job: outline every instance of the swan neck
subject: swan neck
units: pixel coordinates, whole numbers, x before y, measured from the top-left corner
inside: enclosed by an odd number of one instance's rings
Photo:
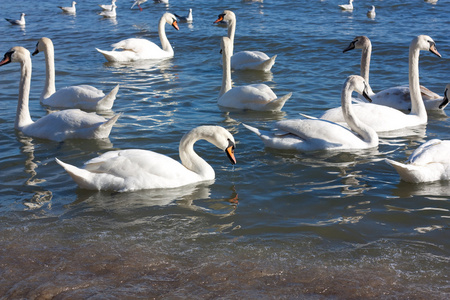
[[[411,46],[409,52],[409,83],[411,102],[411,115],[417,115],[421,118],[427,119],[427,114],[426,110],[421,94],[420,90],[419,75],[419,60],[420,50],[416,47]]]
[[[360,73],[361,77],[363,77],[367,84],[368,82],[369,84],[369,78],[370,64],[371,58],[372,46],[370,43],[369,45],[365,47],[362,49],[361,64],[361,69]]]
[[[231,75],[231,54],[230,47],[224,47],[224,49],[222,49],[222,56],[223,68],[222,85],[221,90],[219,96],[220,97],[232,88]]]
[[[31,80],[32,66],[31,62],[31,58],[27,57],[24,61],[21,62],[21,73],[19,89],[19,95],[16,114],[15,125],[16,129],[20,130],[24,127],[33,123],[30,115],[29,108],[29,99]]]
[[[236,26],[236,20],[235,18],[231,18],[228,22],[228,37],[231,41],[231,56],[233,55],[234,51],[234,41]]]
[[[46,79],[44,88],[41,95],[40,100],[42,100],[46,99],[52,95],[56,92],[55,85],[55,73],[54,52],[54,48],[52,44],[45,44],[45,52],[44,50],[46,69]]]
[[[179,154],[181,162],[186,168],[197,174],[204,180],[209,180],[215,178],[215,173],[212,167],[194,151],[194,143],[201,139],[206,139],[198,131],[198,129],[195,129],[190,132],[184,135],[180,142],[179,149]]]
[[[162,17],[159,22],[158,28],[158,32],[161,44],[162,49],[165,51],[173,54],[173,50],[171,45],[168,39],[167,38],[165,31],[165,26],[166,22],[164,17]]]

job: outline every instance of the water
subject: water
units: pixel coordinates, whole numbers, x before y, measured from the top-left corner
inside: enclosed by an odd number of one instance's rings
[[[409,184],[400,181],[394,170],[383,161],[386,157],[402,161],[421,143],[432,138],[450,139],[449,122],[445,114],[431,114],[427,127],[407,136],[382,139],[378,149],[345,153],[299,153],[265,149],[260,139],[241,126],[243,122],[261,128],[269,128],[274,121],[298,117],[300,112],[318,117],[325,109],[338,106],[341,86],[348,75],[359,73],[360,50],[341,53],[355,36],[364,34],[372,39],[371,85],[374,90],[407,83],[407,50],[412,37],[421,34],[428,34],[436,41],[441,60],[430,53],[421,53],[420,68],[421,83],[441,95],[447,82],[450,48],[448,36],[450,6],[443,0],[434,5],[419,1],[355,1],[354,13],[342,12],[336,6],[347,1],[228,1],[226,8],[222,0],[171,1],[169,6],[147,1],[142,12],[129,9],[131,2],[119,0],[116,20],[103,19],[96,14],[102,1],[78,1],[76,16],[62,15],[56,5],[69,5],[71,1],[0,2],[2,17],[15,18],[25,11],[27,24],[24,30],[2,21],[1,53],[18,44],[32,51],[41,36],[50,37],[55,44],[57,89],[67,85],[90,84],[107,91],[121,84],[113,112],[103,114],[123,113],[107,141],[70,140],[62,143],[28,138],[13,129],[19,77],[19,64],[1,66],[0,123],[0,198],[0,294],[5,299],[69,299],[200,298],[413,299],[449,299],[449,215],[450,183]],[[54,162],[55,156],[78,167],[89,159],[110,150],[131,148],[150,149],[178,158],[178,142],[185,131],[202,124],[218,124],[231,131],[238,143],[236,153],[238,164],[232,167],[224,155],[206,142],[198,142],[196,149],[216,170],[216,181],[172,190],[151,190],[128,193],[93,192],[79,189],[61,167]],[[279,54],[271,73],[233,72],[234,85],[265,82],[279,95],[294,92],[281,113],[233,112],[220,111],[216,103],[221,83],[219,41],[227,29],[211,24],[224,9],[232,9],[238,17],[235,50],[262,50],[270,55]],[[129,37],[143,37],[159,43],[156,25],[165,10],[184,15],[193,7],[193,25],[180,24],[180,32],[166,25],[166,31],[175,51],[175,58],[166,61],[134,63],[125,65],[108,64],[94,48],[110,49],[110,44]],[[45,80],[44,55],[34,56],[30,109],[34,120],[47,113],[38,100]],[[377,16],[374,21],[365,16],[371,4],[376,6]]]

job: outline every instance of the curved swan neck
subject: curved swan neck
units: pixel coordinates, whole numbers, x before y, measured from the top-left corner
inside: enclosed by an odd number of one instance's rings
[[[179,149],[179,153],[180,159],[183,165],[188,169],[192,171],[197,174],[204,179],[215,179],[215,173],[212,167],[194,151],[194,144],[199,140],[204,139],[209,141],[213,135],[213,132],[202,130],[202,127],[200,127],[192,130],[183,136],[180,142]]]
[[[40,97],[40,100],[46,99],[52,95],[56,92],[55,85],[55,74],[54,53],[54,49],[52,41],[49,39],[45,41],[39,41],[44,43],[44,51],[46,67],[46,78],[45,85]]]
[[[418,116],[427,120],[427,114],[425,106],[421,95],[419,79],[419,60],[420,50],[415,43],[414,39],[410,46],[409,51],[409,85],[411,101],[411,112],[410,114]]]
[[[165,15],[163,15],[160,20],[159,23],[158,28],[158,32],[161,44],[161,46],[163,50],[172,54],[173,54],[173,49],[168,39],[167,38],[165,31],[165,26],[166,22]]]
[[[222,38],[222,43],[221,43],[223,67],[222,84],[221,90],[219,96],[220,97],[232,88],[231,73],[231,44],[230,40],[225,40],[228,38]]]
[[[21,63],[21,73],[19,89],[19,95],[16,114],[15,125],[15,129],[21,130],[24,127],[28,125],[33,123],[30,115],[29,108],[29,97],[31,81],[32,66],[31,59],[28,55]]]

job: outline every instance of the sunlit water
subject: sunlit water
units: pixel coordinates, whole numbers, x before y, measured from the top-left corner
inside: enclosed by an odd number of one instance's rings
[[[130,10],[131,1],[118,0],[117,19],[111,20],[98,16],[100,0],[78,1],[76,16],[62,14],[56,5],[68,6],[71,1],[0,1],[2,17],[17,18],[25,11],[27,24],[24,28],[1,22],[0,54],[19,44],[33,51],[39,37],[46,36],[53,39],[56,57],[56,88],[77,84],[90,84],[107,91],[120,83],[120,89],[112,112],[105,112],[105,116],[123,113],[107,141],[70,140],[60,143],[29,138],[14,130],[14,119],[18,92],[19,64],[1,66],[0,147],[0,294],[6,299],[57,299],[209,298],[405,299],[444,299],[450,296],[449,273],[449,252],[450,182],[410,184],[400,181],[396,172],[384,162],[385,157],[403,161],[421,143],[432,138],[450,139],[449,122],[445,114],[431,114],[427,126],[401,137],[381,139],[378,149],[346,153],[298,153],[265,149],[260,139],[243,127],[242,122],[261,128],[268,128],[277,120],[299,117],[299,112],[318,117],[325,109],[338,106],[341,86],[348,75],[359,74],[360,50],[341,53],[356,35],[368,35],[372,41],[371,85],[374,90],[407,83],[407,59],[409,43],[414,36],[425,33],[434,39],[443,59],[422,51],[420,59],[421,83],[440,94],[450,80],[449,3],[443,0],[434,5],[420,1],[354,1],[354,12],[341,12],[337,6],[348,1],[236,1],[186,0],[171,0],[168,6],[150,1],[142,5],[144,11]],[[196,149],[216,170],[216,181],[170,190],[149,190],[130,193],[94,192],[80,189],[55,161],[55,156],[77,166],[102,153],[115,149],[151,149],[178,159],[178,142],[185,132],[200,124],[218,124],[232,132],[237,142],[237,166],[231,166],[222,152],[205,142],[199,142]],[[237,15],[236,50],[260,50],[278,57],[271,73],[233,72],[234,85],[265,82],[279,95],[294,92],[281,113],[231,112],[220,110],[216,103],[222,76],[219,48],[220,37],[226,35],[226,28],[211,24],[224,9],[232,9]],[[175,58],[165,61],[110,65],[94,48],[110,49],[110,44],[129,37],[143,37],[159,43],[156,24],[165,10],[185,16],[189,8],[193,8],[194,24],[180,24],[180,32],[166,25],[167,35],[175,49]],[[30,110],[34,120],[47,113],[38,101],[45,79],[44,54],[34,55]],[[378,14],[374,20],[367,19],[366,12],[373,3]]]

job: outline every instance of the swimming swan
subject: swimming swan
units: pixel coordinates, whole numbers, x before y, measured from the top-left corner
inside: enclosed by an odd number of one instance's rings
[[[450,151],[450,140],[445,140],[433,139],[423,144],[412,153],[405,164],[388,159],[386,159],[386,162],[396,169],[402,180],[413,183],[428,182],[443,180],[450,180],[450,157],[448,154]]]
[[[168,188],[174,188],[202,181],[213,180],[215,176],[214,169],[194,151],[194,143],[199,140],[206,140],[220,149],[224,150],[233,165],[237,162],[234,156],[235,141],[232,135],[225,129],[219,126],[199,126],[184,135],[180,142],[179,151],[181,163],[167,156],[152,151],[137,149],[110,151],[85,163],[85,168],[81,169],[56,159],[57,163],[61,165],[81,188],[96,190],[109,190],[123,192],[145,189]]]
[[[384,132],[398,130],[416,126],[426,124],[428,117],[420,91],[419,76],[419,56],[420,50],[424,50],[429,51],[440,57],[441,57],[436,48],[435,43],[431,37],[424,35],[420,35],[413,39],[409,47],[409,85],[411,97],[411,112],[406,114],[399,110],[387,106],[370,103],[360,103],[353,105],[356,115],[377,132]],[[345,122],[342,112],[342,108],[338,107],[326,111],[320,118],[336,122]]]
[[[308,119],[286,120],[280,121],[275,123],[276,132],[266,132],[244,124],[245,127],[258,135],[267,147],[288,150],[310,151],[323,150],[344,150],[374,148],[378,146],[378,136],[376,132],[357,117],[353,111],[351,95],[354,90],[370,100],[367,94],[368,86],[362,77],[357,75],[351,75],[346,80],[343,86],[341,96],[342,108],[345,119],[351,130],[336,123],[320,119]]]
[[[72,1],[72,6],[68,7],[65,7],[57,6],[65,13],[75,14],[76,12],[76,10],[75,5],[78,4],[74,1]]]
[[[149,59],[156,59],[169,58],[174,56],[174,51],[169,41],[166,36],[165,29],[165,25],[166,23],[173,26],[177,30],[179,30],[175,15],[168,13],[164,13],[159,22],[158,31],[162,48],[152,42],[145,39],[137,38],[131,38],[123,40],[111,45],[114,49],[111,51],[106,51],[96,48],[97,51],[103,54],[108,61],[113,62],[126,62]],[[121,49],[124,51],[114,51],[117,49]]]
[[[217,23],[223,21],[227,21],[228,32],[228,36],[230,39],[232,44],[231,49],[231,68],[235,70],[251,70],[270,71],[275,62],[276,55],[271,58],[263,52],[259,51],[244,51],[238,52],[234,54],[234,39],[236,27],[236,17],[233,11],[228,10],[224,10],[222,14],[219,15],[217,20],[213,23]]]
[[[56,91],[55,86],[55,74],[54,51],[54,47],[50,38],[42,37],[38,42],[35,50],[32,55],[34,56],[40,52],[44,52],[46,64],[46,79],[44,88],[40,97],[40,102],[45,105],[52,107],[63,108],[78,108],[86,110],[107,110],[111,109],[114,103],[119,88],[119,84],[106,96],[103,91],[89,85],[82,85],[65,87]]]
[[[247,109],[261,111],[280,111],[286,102],[292,96],[292,92],[282,97],[278,98],[271,88],[264,84],[254,84],[237,87],[232,87],[231,80],[231,74],[230,61],[232,50],[232,41],[227,37],[222,37],[221,42],[221,48],[223,59],[223,74],[222,85],[218,100],[218,105],[224,107],[240,109]]]
[[[117,115],[108,120],[93,113],[87,113],[77,109],[72,109],[55,112],[47,115],[34,122],[31,118],[29,110],[29,98],[32,67],[30,53],[27,49],[17,46],[12,48],[5,54],[3,59],[0,63],[0,66],[5,65],[11,62],[19,62],[21,65],[21,74],[19,90],[19,96],[15,121],[15,129],[22,131],[25,135],[33,137],[60,141],[71,138],[98,139],[107,138],[112,128],[120,115]]]
[[[375,94],[370,88],[370,95],[372,103],[379,104],[402,110],[411,110],[411,100],[409,86],[397,86],[379,92]],[[345,52],[355,49],[362,49],[361,62],[361,74],[369,84],[369,75],[372,46],[370,39],[365,36],[356,36],[347,48],[342,51]],[[421,85],[420,88],[424,103],[427,110],[437,110],[444,109],[446,105],[442,105],[443,101],[443,97],[433,92]]]
[[[24,26],[26,24],[25,19],[25,15],[26,15],[25,13],[21,13],[20,18],[21,19],[17,20],[6,18],[4,19],[13,25],[17,25]]]

